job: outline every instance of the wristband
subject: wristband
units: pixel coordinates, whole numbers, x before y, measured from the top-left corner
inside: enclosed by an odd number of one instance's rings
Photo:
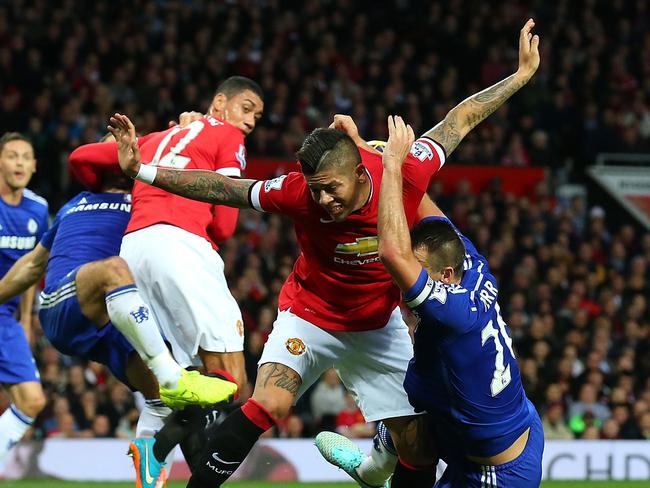
[[[154,182],[157,172],[157,167],[153,165],[141,164],[139,170],[134,179],[144,182],[150,185]]]

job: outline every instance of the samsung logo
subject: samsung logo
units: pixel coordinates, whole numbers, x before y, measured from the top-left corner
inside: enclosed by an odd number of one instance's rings
[[[127,203],[110,203],[102,202],[104,203],[85,204],[81,204],[74,207],[70,209],[67,213],[70,213],[82,211],[107,210],[114,210],[123,211],[129,213],[131,212],[131,204]]]
[[[36,237],[34,236],[25,237],[17,236],[0,236],[0,249],[7,249],[30,250],[35,247],[36,241]]]

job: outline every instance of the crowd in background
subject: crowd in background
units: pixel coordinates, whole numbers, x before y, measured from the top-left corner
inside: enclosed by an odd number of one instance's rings
[[[246,144],[251,155],[291,157],[310,129],[329,124],[334,113],[353,113],[363,135],[371,139],[385,137],[387,114],[402,114],[418,133],[430,129],[455,103],[513,73],[517,66],[518,33],[527,17],[534,16],[541,39],[541,65],[531,84],[465,139],[454,156],[454,162],[573,168],[572,175],[579,178],[598,152],[640,152],[650,148],[650,9],[643,0],[583,0],[482,2],[477,0],[401,0],[378,5],[367,0],[336,0],[305,2],[282,0],[246,0],[217,2],[206,0],[150,0],[77,2],[70,0],[16,0],[0,3],[0,133],[11,129],[25,132],[34,140],[41,163],[35,186],[56,208],[71,193],[65,162],[68,152],[82,142],[95,142],[104,134],[108,116],[116,110],[133,117],[142,133],[160,129],[185,109],[205,110],[219,81],[234,73],[258,79],[266,95],[265,116]]]
[[[0,132],[20,130],[33,140],[39,165],[33,186],[56,209],[80,188],[68,175],[66,160],[70,150],[83,143],[96,141],[104,134],[108,115],[117,110],[132,116],[143,134],[161,128],[185,109],[205,110],[219,81],[234,73],[258,79],[265,93],[266,113],[246,144],[251,157],[291,157],[311,128],[328,125],[334,113],[352,113],[363,136],[385,139],[385,115],[400,113],[420,132],[428,129],[461,99],[507,76],[517,68],[517,34],[527,17],[534,16],[541,39],[542,64],[532,83],[465,139],[448,164],[477,163],[519,166],[542,165],[582,182],[584,168],[601,152],[641,152],[650,150],[650,5],[643,1],[504,1],[497,4],[465,0],[432,2],[400,0],[377,8],[374,2],[342,0],[316,2],[258,1],[75,1],[15,0],[10,5],[0,2]],[[547,438],[650,438],[650,236],[629,225],[618,225],[601,207],[591,207],[580,197],[562,202],[543,184],[535,195],[519,198],[500,192],[498,186],[473,195],[464,184],[445,192],[435,181],[430,194],[487,258],[500,284],[499,302],[514,339],[526,391],[542,415]],[[132,437],[137,419],[136,399],[98,364],[83,364],[59,354],[36,332],[35,352],[49,401],[32,434],[37,437]],[[280,217],[243,211],[236,236],[221,248],[230,287],[245,314],[246,356],[250,380],[276,314],[278,292],[298,253],[291,226]],[[373,427],[367,424],[333,370],[328,372],[271,435],[301,438],[326,427],[359,437],[373,434]],[[0,391],[0,411],[8,402]]]

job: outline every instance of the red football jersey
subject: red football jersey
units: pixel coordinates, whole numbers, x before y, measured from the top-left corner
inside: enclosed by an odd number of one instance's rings
[[[281,310],[291,309],[294,314],[324,329],[358,331],[377,329],[386,325],[392,311],[400,302],[400,291],[378,258],[377,220],[379,192],[383,170],[381,155],[360,149],[362,161],[371,180],[371,192],[368,202],[342,222],[334,222],[323,208],[314,201],[302,173],[294,172],[271,180],[255,182],[250,193],[251,206],[260,211],[282,213],[292,218],[301,252],[280,293],[279,306]],[[443,149],[432,140],[424,137],[416,141],[403,166],[405,210],[409,226],[413,225],[417,210],[432,177],[444,164],[445,157]]]
[[[182,128],[177,126],[148,136],[141,148],[142,161],[162,167],[211,170],[227,176],[241,176],[241,170],[245,168],[244,134],[234,126],[222,120],[209,116],[204,117]],[[213,220],[213,205],[188,199],[140,182],[136,180],[132,194],[132,216],[125,233],[132,232],[156,224],[163,223],[170,224],[209,240],[208,229]]]

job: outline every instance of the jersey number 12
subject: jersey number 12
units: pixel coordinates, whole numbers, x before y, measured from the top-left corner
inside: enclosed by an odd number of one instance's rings
[[[176,126],[166,135],[160,143],[152,160],[151,164],[160,167],[168,167],[178,169],[183,169],[189,164],[191,158],[179,154],[190,142],[196,138],[203,129],[204,125],[202,121],[197,120],[184,127]],[[186,129],[187,133],[163,156],[162,155],[173,136]]]
[[[497,319],[498,329],[494,327],[493,320],[490,320],[481,332],[482,346],[484,346],[490,338],[494,339],[495,346],[496,350],[495,367],[490,387],[492,396],[494,397],[501,393],[511,381],[511,376],[510,365],[505,366],[504,355],[504,348],[499,336],[503,337],[505,344],[514,359],[515,355],[512,346],[512,340],[509,336],[506,329],[506,325],[500,313],[500,307],[496,303],[495,308]]]

